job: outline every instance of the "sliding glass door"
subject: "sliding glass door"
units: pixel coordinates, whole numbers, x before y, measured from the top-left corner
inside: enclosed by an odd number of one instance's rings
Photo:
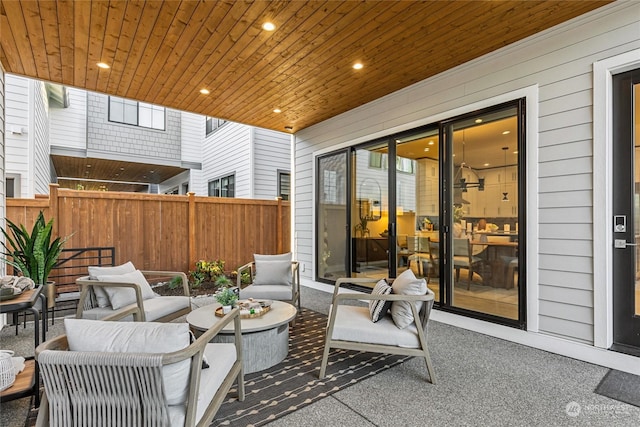
[[[515,101],[404,132],[318,158],[317,255],[317,279],[331,281],[338,277],[394,277],[410,268],[417,277],[426,278],[429,288],[436,293],[436,304],[442,309],[524,328],[525,310],[525,278],[524,191],[524,99]]]

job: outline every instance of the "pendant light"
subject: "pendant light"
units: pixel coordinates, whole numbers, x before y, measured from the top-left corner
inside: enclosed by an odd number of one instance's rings
[[[504,190],[502,200],[502,202],[509,202],[508,193],[506,190],[506,185],[507,165],[507,151],[509,147],[501,147],[504,152]]]

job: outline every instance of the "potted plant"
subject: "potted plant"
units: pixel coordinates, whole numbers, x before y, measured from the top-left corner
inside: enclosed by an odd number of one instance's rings
[[[46,223],[41,210],[30,233],[23,224],[18,226],[6,218],[7,228],[1,229],[6,241],[2,243],[5,262],[20,271],[23,276],[31,278],[37,286],[47,285],[48,277],[56,263],[65,243],[70,236],[63,238],[58,237],[51,241],[53,219]],[[50,286],[46,289],[49,309],[55,305],[55,286]]]
[[[238,297],[234,290],[228,287],[225,287],[216,293],[215,297],[218,303],[222,305],[223,309],[223,313],[228,313],[236,303],[238,299]]]

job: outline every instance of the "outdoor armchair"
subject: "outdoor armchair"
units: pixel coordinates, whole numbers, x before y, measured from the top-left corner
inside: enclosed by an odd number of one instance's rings
[[[300,286],[299,263],[291,260],[291,253],[286,254],[272,255],[254,255],[254,261],[246,264],[238,268],[237,273],[237,285],[240,290],[240,299],[246,299],[250,298],[259,299],[268,299],[289,302],[301,310],[300,301]],[[249,272],[251,284],[242,284],[242,276],[244,272]]]
[[[181,272],[161,271],[142,271],[136,270],[132,263],[129,262],[115,267],[89,267],[89,276],[85,276],[75,280],[80,290],[80,297],[76,314],[76,318],[81,318],[97,320],[107,318],[111,320],[125,320],[166,322],[187,314],[191,311],[191,304],[188,281],[185,273]],[[180,276],[184,296],[158,296],[150,287],[146,277],[171,277]]]
[[[384,280],[364,278],[341,278],[336,281],[327,325],[325,345],[319,375],[320,380],[325,377],[330,349],[344,349],[369,352],[424,357],[430,382],[435,385],[435,376],[427,345],[427,326],[434,299],[434,293],[427,288],[424,279],[416,279],[410,269],[401,274],[396,280],[403,280],[400,276],[407,276],[422,287],[421,294],[376,293],[378,289],[388,287]],[[369,286],[376,284],[373,294],[339,292],[342,283],[349,283]],[[403,309],[401,329],[397,324],[391,314],[387,313],[390,304],[404,304]],[[352,305],[354,301],[374,301],[374,308]]]
[[[244,400],[244,386],[240,316],[237,307],[194,341],[186,323],[117,322],[76,319],[65,319],[66,334],[39,345],[35,355],[41,371],[45,391],[36,422],[36,426],[117,426],[121,427],[148,426],[209,426],[233,384],[237,382],[239,400]],[[208,343],[223,327],[234,321],[235,343]],[[209,366],[203,366],[203,357]]]

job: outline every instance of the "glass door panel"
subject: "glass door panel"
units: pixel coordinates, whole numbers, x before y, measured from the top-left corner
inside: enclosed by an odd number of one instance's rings
[[[351,192],[352,196],[350,217],[351,221],[352,253],[352,277],[384,278],[389,276],[389,235],[388,231],[389,221],[388,185],[389,163],[388,145],[386,143],[357,149],[352,152],[352,185]]]
[[[318,158],[317,177],[317,225],[316,254],[317,276],[320,280],[335,281],[338,277],[348,277],[347,245],[345,241],[349,234],[347,209],[348,193],[348,164],[349,156],[347,150]]]
[[[435,292],[437,302],[440,296],[439,249],[440,202],[439,183],[440,175],[439,170],[440,142],[438,126],[396,137],[396,192],[397,236],[397,273],[400,274],[409,267],[417,277],[427,278],[429,288]]]
[[[519,257],[518,194],[519,182],[518,166],[519,129],[518,110],[516,106],[485,112],[450,123],[447,134],[451,136],[452,158],[450,176],[452,197],[450,201],[451,231],[448,242],[452,283],[449,305],[490,315],[517,320],[519,316]]]

